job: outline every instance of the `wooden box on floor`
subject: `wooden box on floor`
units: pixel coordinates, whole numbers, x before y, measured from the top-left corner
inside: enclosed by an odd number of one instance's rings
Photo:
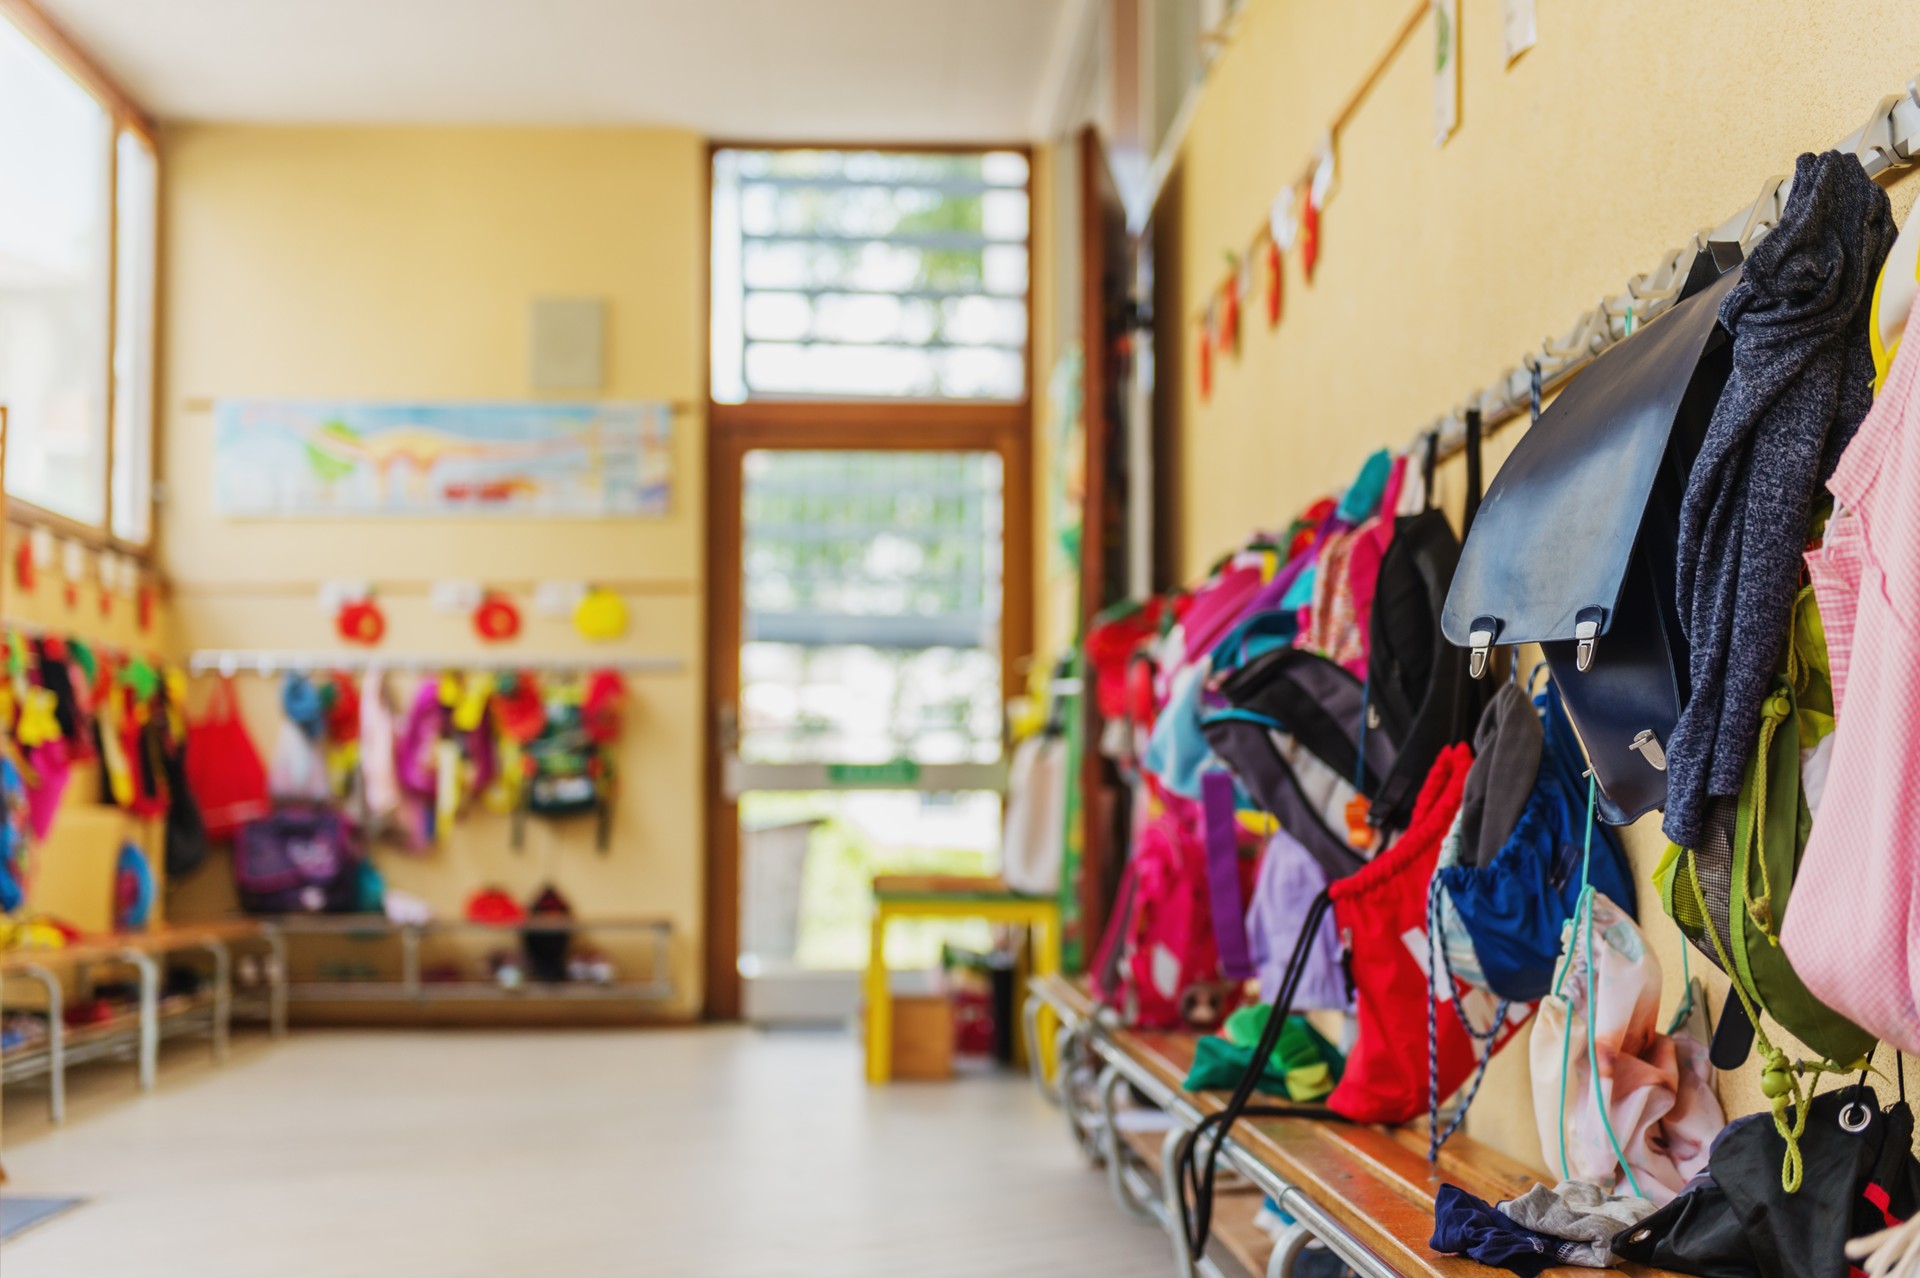
[[[896,996],[893,1001],[891,1078],[900,1081],[935,1081],[952,1079],[953,1073],[954,1016],[951,1001],[944,995]],[[868,1051],[875,1050],[875,1045],[869,1042]]]

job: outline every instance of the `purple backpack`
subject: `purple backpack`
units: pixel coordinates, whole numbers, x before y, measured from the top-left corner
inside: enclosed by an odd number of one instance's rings
[[[268,817],[243,825],[234,844],[233,871],[241,907],[251,914],[349,912],[358,904],[358,855],[348,823],[337,813],[320,805],[279,805]]]

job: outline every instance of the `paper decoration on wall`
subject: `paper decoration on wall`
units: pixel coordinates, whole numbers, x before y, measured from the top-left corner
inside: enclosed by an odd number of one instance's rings
[[[579,581],[550,580],[537,583],[533,595],[533,605],[536,612],[542,616],[564,618],[570,617],[587,591],[586,583]]]
[[[1270,205],[1268,233],[1283,253],[1292,250],[1298,226],[1298,215],[1296,205],[1298,189],[1290,183],[1277,194]]]
[[[33,593],[37,580],[37,571],[30,539],[20,541],[14,552],[14,579],[16,587],[26,593]]]
[[[1537,42],[1536,0],[1502,0],[1502,18],[1503,50],[1506,63],[1510,65]]]
[[[1322,140],[1316,152],[1309,188],[1310,201],[1318,209],[1325,209],[1336,189],[1338,178],[1336,155],[1333,138],[1330,132]]]
[[[215,509],[225,517],[295,517],[376,515],[598,517],[667,514],[671,484],[671,406],[664,403],[386,403],[342,400],[220,400],[215,409]]]
[[[1263,289],[1268,325],[1274,328],[1279,322],[1283,310],[1284,270],[1282,253],[1278,244],[1269,238],[1262,255],[1263,267]]]
[[[1458,0],[1431,0],[1435,40],[1435,54],[1433,84],[1433,117],[1435,146],[1444,145],[1458,125],[1460,76],[1459,71]]]
[[[143,584],[136,591],[136,623],[141,633],[147,633],[152,629],[155,615],[155,592],[151,586]]]
[[[1212,312],[1210,307],[1207,316],[1201,321],[1197,351],[1197,379],[1199,392],[1202,403],[1210,400],[1213,379],[1212,372],[1213,341],[1211,331]]]
[[[473,611],[472,621],[476,634],[485,641],[499,642],[515,638],[521,630],[521,616],[518,608],[507,596],[489,591]]]
[[[372,596],[372,587],[368,581],[356,579],[330,579],[320,582],[317,592],[318,605],[323,612],[336,614],[347,604],[366,600]]]
[[[430,607],[437,612],[452,614],[471,613],[482,603],[486,593],[479,582],[470,580],[436,580],[430,584],[428,594]]]
[[[592,586],[582,596],[573,613],[573,623],[576,630],[582,637],[595,641],[604,641],[618,638],[625,632],[628,622],[627,608],[619,596],[607,589]]]
[[[1229,254],[1229,272],[1225,285],[1218,314],[1215,337],[1218,349],[1223,353],[1237,349],[1239,337],[1241,276],[1239,259],[1234,254]]]
[[[78,608],[80,595],[79,585],[86,576],[87,556],[86,548],[79,542],[63,538],[59,544],[59,554],[63,584],[63,601],[69,610]]]
[[[1284,255],[1299,247],[1303,277],[1312,284],[1322,251],[1322,223],[1339,185],[1338,143],[1343,132],[1393,59],[1420,45],[1417,38],[1430,15],[1435,33],[1435,103],[1439,142],[1457,127],[1459,116],[1459,0],[1422,0],[1407,16],[1387,48],[1331,120],[1307,162],[1272,197],[1264,220],[1242,252],[1227,250],[1228,273],[1215,285],[1199,309],[1195,375],[1201,402],[1209,401],[1213,387],[1213,353],[1240,336],[1239,308],[1257,286],[1262,289],[1270,327],[1276,327],[1285,313]]]
[[[386,625],[384,615],[375,602],[370,599],[359,599],[344,603],[336,613],[335,626],[337,634],[345,642],[366,646],[377,645],[384,636]]]
[[[1303,271],[1308,282],[1312,281],[1320,252],[1320,210],[1309,194],[1302,211],[1300,232],[1301,256]]]

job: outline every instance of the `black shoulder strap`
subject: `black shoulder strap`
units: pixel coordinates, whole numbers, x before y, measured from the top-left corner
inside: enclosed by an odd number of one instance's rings
[[[1484,495],[1482,460],[1482,417],[1479,408],[1470,408],[1465,415],[1465,443],[1467,478],[1467,492],[1461,539],[1463,543],[1473,523]]]

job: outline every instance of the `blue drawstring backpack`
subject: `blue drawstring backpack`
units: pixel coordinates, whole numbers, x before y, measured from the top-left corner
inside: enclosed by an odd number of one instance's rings
[[[12,759],[0,757],[0,913],[10,914],[20,907],[25,897],[26,863],[30,834],[26,810],[27,799],[24,779]]]
[[[1538,774],[1515,826],[1485,865],[1442,862],[1435,875],[1435,901],[1442,944],[1458,977],[1516,1003],[1537,1001],[1550,990],[1565,923],[1574,915],[1581,890],[1581,859],[1587,824],[1584,756],[1552,682],[1532,700],[1545,730]],[[1631,914],[1637,906],[1632,869],[1610,827],[1595,826],[1590,879],[1592,886]],[[1456,959],[1463,943],[1471,946],[1472,965]],[[1492,761],[1497,752],[1482,748],[1479,758]]]
[[[116,932],[142,931],[149,925],[155,900],[156,886],[150,865],[144,852],[135,842],[124,841],[117,856],[115,879],[114,927]]]

